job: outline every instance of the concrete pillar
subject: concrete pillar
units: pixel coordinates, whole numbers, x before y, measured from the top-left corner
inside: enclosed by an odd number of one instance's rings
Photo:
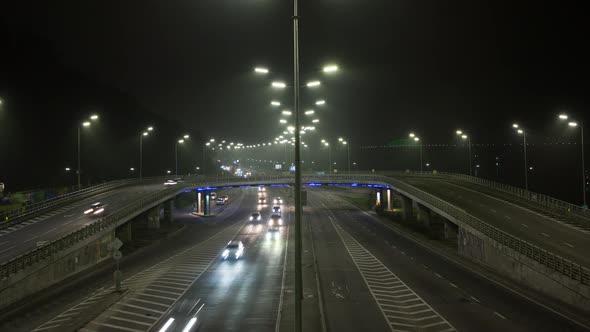
[[[444,239],[452,240],[456,240],[458,235],[458,226],[455,224],[445,219],[444,222]]]
[[[115,233],[118,238],[123,242],[126,243],[132,240],[132,220],[131,220],[126,223],[122,225],[117,228]]]
[[[210,215],[210,192],[203,192],[199,191],[201,192],[197,192],[197,199],[195,205],[195,209],[196,208],[194,212],[199,215],[205,216]]]
[[[155,230],[159,229],[160,227],[160,207],[159,205],[157,206],[152,208],[147,211],[147,223],[148,229]]]
[[[390,189],[386,189],[386,209],[387,211],[391,211],[392,209],[392,190]]]
[[[164,222],[169,223],[173,222],[172,221],[173,198],[163,203],[164,217]]]
[[[412,199],[404,195],[400,195],[402,199],[402,211],[403,215],[402,219],[405,221],[409,221],[409,220],[413,219],[413,203]]]
[[[431,220],[430,209],[420,204],[416,204],[418,205],[418,214],[417,219],[420,223],[420,225],[423,229],[428,230],[430,226]]]

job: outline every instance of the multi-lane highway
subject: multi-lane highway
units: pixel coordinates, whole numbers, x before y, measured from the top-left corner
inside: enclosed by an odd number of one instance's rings
[[[96,195],[92,197],[56,208],[36,217],[0,231],[0,262],[4,262],[10,258],[23,253],[33,248],[41,241],[53,240],[98,220],[97,216],[85,215],[84,211],[88,209],[90,205],[96,202],[101,202],[106,204],[104,215],[122,208],[147,194],[166,189],[161,182],[156,184],[144,184],[127,186]]]
[[[402,235],[375,216],[357,208],[335,191],[323,189],[309,189],[308,204],[304,211],[304,252],[314,258],[304,270],[304,294],[320,297],[313,307],[303,312],[322,312],[305,316],[309,320],[322,320],[317,324],[305,323],[319,331],[322,324],[329,330],[360,331],[418,330],[431,331],[464,330],[494,331],[505,330],[575,331],[584,329],[571,321],[471,271],[468,267],[456,264]],[[173,318],[169,331],[181,331],[190,318],[180,306],[200,308],[198,319],[202,331],[240,330],[245,331],[292,331],[292,305],[283,301],[291,298],[292,280],[285,265],[292,249],[292,218],[289,199],[282,207],[285,223],[275,235],[269,234],[267,225],[272,205],[257,205],[258,191],[252,188],[236,190],[244,195],[230,194],[231,204],[217,216],[203,219],[192,217],[190,224],[207,225],[208,236],[184,232],[185,248],[168,254],[162,253],[149,259],[123,282],[130,292],[83,327],[82,331],[158,331]],[[37,331],[66,331],[72,318],[97,305],[112,290],[107,287],[84,297],[72,306],[63,307],[53,318],[37,326]],[[242,241],[246,247],[242,259],[226,261],[220,257],[226,243],[231,239]],[[287,196],[285,188],[269,188],[266,197]],[[254,210],[263,215],[261,222],[253,223],[247,219]]]
[[[509,202],[496,198],[480,191],[462,186],[450,181],[444,181],[439,179],[419,178],[405,178],[404,181],[420,189],[436,196],[462,209],[483,221],[519,238],[530,242],[542,248],[590,268],[590,258],[586,253],[590,248],[590,234],[579,229]]]

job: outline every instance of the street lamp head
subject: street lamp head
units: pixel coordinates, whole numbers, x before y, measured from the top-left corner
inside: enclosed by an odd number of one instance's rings
[[[183,136],[184,139],[188,139],[190,137],[188,134],[186,135]]]
[[[566,120],[568,119],[568,115],[566,114],[562,114],[564,113],[560,114],[559,113],[558,118],[561,120]]]
[[[130,171],[134,171],[135,170],[132,166],[130,169]]]
[[[312,123],[319,123],[320,120],[319,119],[316,119],[312,120]]]
[[[338,71],[338,69],[339,69],[337,65],[328,65],[323,68],[323,72],[328,73],[332,73]]]
[[[577,122],[570,122],[569,121],[568,126],[572,127],[576,127],[578,126]]]
[[[286,88],[286,84],[284,82],[280,82],[276,81],[274,82],[272,82],[271,85],[273,88],[283,89]]]
[[[212,137],[209,141],[213,143],[214,141],[215,143],[215,139],[213,138]]]
[[[329,143],[328,142],[324,142],[324,144],[327,148],[329,145]]]
[[[178,142],[179,143],[181,144],[185,142],[184,141],[183,139],[179,139]]]
[[[306,84],[306,86],[311,88],[312,87],[317,87],[321,85],[321,82],[316,80],[317,81],[311,81]]]
[[[409,135],[410,138],[414,138],[415,136],[415,134],[411,132]]]
[[[307,110],[306,112],[305,110],[305,115],[313,115],[315,113],[314,110]]]
[[[287,110],[283,110],[282,113],[284,115],[288,115],[288,116],[292,115],[292,112]]]
[[[282,124],[286,124],[287,122],[288,121],[284,119],[280,119],[279,122]]]
[[[519,128],[519,125],[515,123],[511,126],[514,128]]]
[[[91,123],[87,121],[85,122],[83,122],[82,125],[83,127],[87,127],[91,126]]]
[[[414,137],[414,141],[418,142],[420,140],[419,137]]]
[[[66,166],[65,171],[70,171],[71,170],[68,166],[67,168]]]
[[[204,145],[209,146],[212,144],[209,142],[208,142]]]
[[[281,105],[282,104],[278,101],[272,101],[269,103],[273,106],[277,106],[277,107]]]
[[[96,120],[100,117],[98,115],[94,114],[90,116],[90,119],[92,120]]]
[[[342,141],[343,146],[344,145],[347,145],[347,141]]]
[[[325,100],[319,100],[314,103],[317,105],[324,105],[326,103]]]
[[[517,132],[519,134],[523,134],[524,132],[522,129],[518,129]]]
[[[456,133],[458,135],[462,135],[463,134],[462,130],[457,130]]]
[[[262,74],[268,74],[269,72],[270,71],[266,68],[262,67],[257,67],[255,68],[254,69],[255,73]]]
[[[169,174],[172,172],[169,170],[167,170],[166,173]]]
[[[154,128],[151,126],[146,129],[149,131],[153,131]]]
[[[344,139],[340,137],[339,139],[338,137],[338,141],[342,142]]]
[[[463,139],[467,139],[468,137],[468,136],[463,134],[462,136],[461,134],[461,138]]]
[[[148,132],[143,132],[142,135],[144,136],[148,136]]]
[[[327,141],[325,139],[321,139],[321,142],[324,143]]]

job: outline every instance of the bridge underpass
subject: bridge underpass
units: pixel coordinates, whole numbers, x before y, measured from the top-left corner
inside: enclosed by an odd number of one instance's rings
[[[346,185],[344,184],[351,185],[354,183],[358,184],[360,179],[363,179],[362,177],[356,177],[355,179],[342,177],[335,177],[331,178],[326,178],[315,181],[310,181],[307,183],[313,185],[310,187],[315,187],[320,184],[327,186]],[[229,189],[231,187],[256,186],[262,184],[269,185],[273,184],[279,187],[290,185],[289,180],[282,182],[278,182],[276,178],[263,181],[250,180],[245,182],[242,180],[238,180],[230,185],[225,185],[225,189]],[[361,183],[361,185],[369,185],[373,188],[377,188],[376,194],[378,191],[381,197],[394,197],[397,195],[400,197],[405,197],[406,203],[408,200],[408,196],[402,196],[402,193],[396,194],[391,191],[387,191],[388,188],[391,189],[391,185],[384,182],[376,184],[374,180],[371,184],[371,182]],[[201,187],[201,191],[216,190],[224,186],[214,186],[210,183],[205,185],[196,186],[197,190]],[[425,206],[422,204],[422,208],[418,208],[418,215],[425,216]],[[413,211],[414,209],[409,209],[406,204],[406,209],[401,209],[404,211]],[[410,201],[410,206],[415,204],[411,204],[414,200]],[[432,212],[428,212],[428,215],[432,215]],[[388,205],[386,200],[384,205]]]

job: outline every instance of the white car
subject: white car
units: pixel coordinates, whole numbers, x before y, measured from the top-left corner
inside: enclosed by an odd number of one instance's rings
[[[266,204],[266,198],[264,197],[260,197],[258,200],[258,204]]]
[[[84,213],[86,215],[90,215],[94,216],[103,214],[105,211],[106,204],[99,202],[95,202],[97,203],[92,204],[89,209],[85,210]]]
[[[210,195],[210,199],[215,200],[216,198],[216,192],[211,192]]]
[[[281,197],[276,197],[273,201],[274,204],[283,204],[283,201]]]
[[[272,215],[268,222],[268,226],[281,226],[283,225],[283,221],[281,217],[277,215]]]
[[[189,298],[185,299],[179,300],[170,311],[170,314],[168,318],[159,330],[159,332],[170,332],[174,331],[193,332],[197,330],[200,324],[202,319],[200,315],[202,309],[204,305],[200,299]]]
[[[166,180],[168,181],[164,182],[164,185],[168,186],[171,185],[176,185],[178,182],[174,180]]]
[[[280,215],[281,214],[281,210],[280,206],[273,206],[272,210],[272,214],[276,214]]]
[[[230,259],[238,259],[243,255],[244,247],[243,243],[239,240],[229,241],[225,248],[222,254],[222,258],[225,260]]]
[[[261,186],[262,187],[258,187],[258,191],[261,192],[266,192],[266,188]]]
[[[261,219],[261,214],[258,212],[254,212],[250,215],[249,220],[252,221],[260,221]]]

